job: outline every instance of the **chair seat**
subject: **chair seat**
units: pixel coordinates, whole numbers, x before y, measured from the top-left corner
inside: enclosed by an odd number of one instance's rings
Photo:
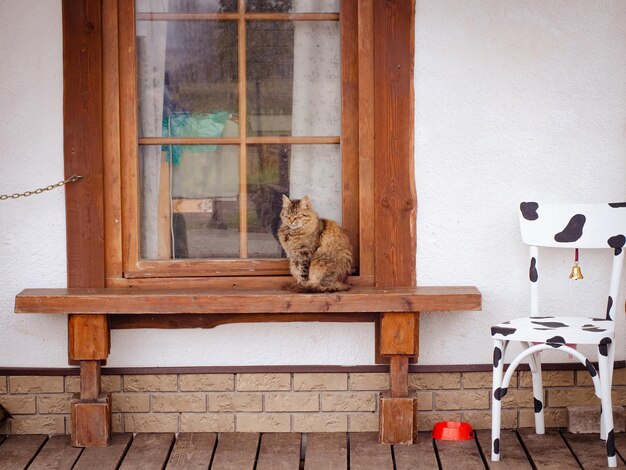
[[[491,334],[494,339],[509,341],[509,340],[545,343],[558,347],[564,344],[605,344],[614,340],[614,321],[599,318],[551,316],[535,317],[522,317],[507,321],[491,327]]]

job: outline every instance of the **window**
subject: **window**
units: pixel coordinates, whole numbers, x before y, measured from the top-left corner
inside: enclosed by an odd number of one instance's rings
[[[373,182],[365,189],[364,165],[359,165],[357,1],[249,0],[137,0],[135,4],[119,2],[121,176],[123,275],[126,279],[214,276],[287,276],[289,267],[276,237],[282,193],[296,199],[308,193],[321,216],[339,221],[348,232],[358,258],[363,233],[359,224],[359,194],[373,193]]]

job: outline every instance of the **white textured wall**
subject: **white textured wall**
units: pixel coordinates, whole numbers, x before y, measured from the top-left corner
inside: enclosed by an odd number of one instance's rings
[[[489,324],[526,311],[526,255],[517,234],[516,205],[520,199],[561,200],[572,197],[581,201],[626,199],[626,1],[577,1],[426,0],[417,2],[416,41],[416,178],[419,202],[417,279],[420,284],[474,284],[484,293],[483,312],[423,314],[421,324],[421,362],[425,364],[447,363],[486,363],[490,361]],[[0,107],[5,113],[0,125],[0,194],[43,186],[62,177],[62,111],[61,0],[0,0]],[[373,357],[373,325],[349,324],[266,324],[262,325],[225,325],[212,330],[176,331],[141,330],[113,332],[113,351],[109,365],[371,364]],[[33,315],[19,316],[12,313],[14,295],[24,287],[57,287],[65,285],[65,249],[63,192],[58,190],[38,197],[0,203],[0,366],[61,367],[67,365],[65,318]],[[588,289],[585,299],[568,302],[567,307],[580,312],[593,305],[604,308],[606,292],[601,268],[606,259],[583,253],[582,264],[586,280],[575,285],[567,280],[572,256],[549,256],[560,279],[554,286],[569,292]],[[618,301],[618,336],[624,339],[623,296]]]
[[[416,182],[419,206],[417,274],[419,284],[474,284],[483,292],[483,311],[474,313],[424,314],[421,321],[421,362],[426,363],[489,363],[491,347],[489,325],[527,312],[527,252],[518,235],[516,207],[520,200],[599,202],[607,200],[626,200],[626,5],[625,1],[555,0],[502,1],[498,0],[426,0],[417,2],[416,33]],[[588,293],[562,307],[557,302],[548,302],[548,312],[605,314],[609,275],[603,276],[601,262],[608,267],[609,259],[582,252],[581,263],[585,280],[575,284],[567,279],[573,260],[573,249],[564,255],[551,256],[543,263],[542,274],[548,261],[553,261],[558,282],[544,286],[544,298],[554,289],[573,295],[586,288]],[[624,287],[617,303],[618,339],[626,338],[624,320]],[[624,358],[623,348],[617,348],[619,358]]]

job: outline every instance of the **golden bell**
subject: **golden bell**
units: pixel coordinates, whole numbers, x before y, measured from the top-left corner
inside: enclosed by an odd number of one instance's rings
[[[581,280],[583,279],[583,275],[580,267],[576,261],[569,276],[570,280]]]

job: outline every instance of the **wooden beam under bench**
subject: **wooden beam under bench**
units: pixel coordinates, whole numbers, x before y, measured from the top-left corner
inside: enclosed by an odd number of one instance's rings
[[[481,309],[481,294],[476,287],[356,287],[346,292],[318,294],[300,293],[277,289],[172,289],[104,288],[26,289],[16,296],[15,313],[70,314],[70,321],[76,319],[69,343],[69,357],[81,361],[81,393],[72,399],[72,445],[84,447],[105,446],[111,441],[111,396],[100,391],[100,364],[108,358],[110,344],[108,338],[110,328],[153,328],[212,327],[225,323],[271,321],[376,321],[379,325],[376,342],[379,355],[390,360],[390,391],[382,394],[380,400],[380,440],[386,443],[415,443],[417,424],[417,398],[408,391],[408,362],[418,354],[419,311],[464,311]]]

